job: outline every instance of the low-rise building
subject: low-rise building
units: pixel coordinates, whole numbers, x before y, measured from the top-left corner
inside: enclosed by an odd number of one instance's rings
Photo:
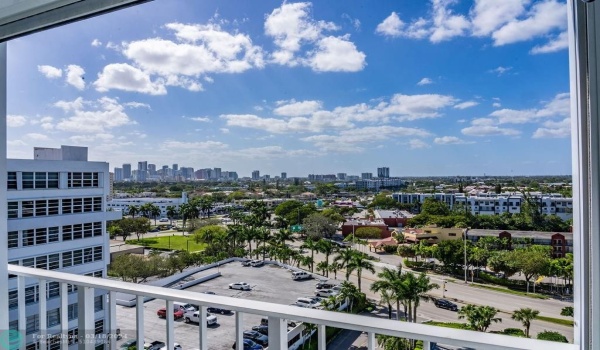
[[[181,205],[188,202],[187,192],[182,192],[182,198],[157,198],[147,197],[139,198],[141,197],[133,198],[115,198],[107,203],[107,207],[112,210],[126,212],[129,206],[140,206],[145,204],[150,203],[158,207],[161,211],[161,217],[167,217],[167,207],[174,206],[178,210]]]

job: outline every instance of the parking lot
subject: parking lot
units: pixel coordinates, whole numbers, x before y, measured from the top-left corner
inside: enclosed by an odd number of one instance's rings
[[[294,303],[298,297],[313,296],[317,280],[313,279],[298,281],[292,281],[290,271],[275,265],[265,265],[261,267],[242,267],[240,262],[233,262],[219,267],[218,269],[222,276],[189,288],[188,291],[207,292],[213,292],[219,295],[246,299],[250,302],[254,301],[263,301],[288,305]],[[235,314],[223,315],[217,314],[217,325],[208,327],[208,335],[209,349],[231,349],[235,338]],[[165,300],[153,300],[144,304],[144,325],[145,341],[149,342],[155,340],[166,341],[166,320],[158,318],[156,314],[157,310],[165,306]],[[193,323],[187,324],[181,319],[175,321],[174,333],[176,342],[185,350],[198,348],[198,325]],[[135,339],[135,308],[117,306],[117,321],[123,335],[123,339],[118,345],[127,340]],[[244,330],[250,330],[252,326],[259,325],[262,315],[254,315],[244,314]],[[251,285],[252,290],[246,291],[232,290],[228,288],[228,284],[242,281]],[[207,269],[198,275],[203,276],[215,271]]]

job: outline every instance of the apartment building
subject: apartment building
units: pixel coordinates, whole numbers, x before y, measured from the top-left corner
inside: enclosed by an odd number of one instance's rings
[[[520,193],[479,193],[468,196],[462,193],[395,193],[391,196],[398,202],[404,204],[413,204],[417,203],[422,204],[428,198],[432,198],[445,203],[452,209],[459,207],[469,210],[472,214],[481,215],[498,215],[504,213],[510,213],[515,214],[521,212],[521,208],[525,202],[525,197]],[[530,193],[529,195],[536,201],[542,214],[552,215],[556,215],[563,220],[567,220],[573,217],[573,209],[572,198],[566,198],[559,194]]]
[[[110,186],[108,163],[87,161],[87,147],[63,146],[59,149],[34,148],[34,160],[7,159],[8,179],[7,183],[8,225],[7,239],[9,264],[63,271],[79,275],[106,277],[106,268],[109,257],[108,237],[105,233],[107,221],[121,218],[121,212],[106,212],[106,203]],[[17,278],[9,277],[9,309],[10,329],[21,329],[18,319],[24,317],[27,349],[36,350],[35,338],[41,331],[51,335],[61,333],[61,322],[68,322],[69,335],[77,335],[78,315],[76,286],[69,286],[67,319],[61,319],[59,282],[46,282],[45,291],[41,290],[37,282],[25,279],[24,297],[27,308],[17,309],[19,295]],[[95,290],[94,314],[96,334],[105,333],[105,322],[107,315],[105,291]],[[37,305],[40,299],[40,293],[47,299],[47,315],[41,320]],[[61,345],[57,343],[48,347],[57,350]]]
[[[145,197],[141,196],[133,198],[115,198],[107,203],[107,208],[116,211],[122,212],[126,212],[129,206],[140,206],[149,203],[153,204],[158,207],[161,211],[161,217],[166,218],[167,216],[167,207],[174,206],[178,210],[181,205],[188,202],[188,197],[186,192],[182,192],[181,198],[167,198]]]

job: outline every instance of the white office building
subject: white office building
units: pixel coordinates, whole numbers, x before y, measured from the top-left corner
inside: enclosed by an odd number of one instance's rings
[[[106,267],[109,260],[109,250],[106,221],[121,219],[121,212],[106,212],[106,199],[109,194],[109,163],[87,161],[87,148],[63,146],[59,149],[35,148],[33,160],[7,159],[8,180],[7,184],[8,224],[7,236],[9,264],[41,268],[97,277],[106,277]],[[24,323],[27,342],[35,349],[34,335],[61,333],[62,322],[68,322],[69,334],[76,334],[78,325],[77,292],[71,285],[68,289],[68,304],[66,312],[62,313],[59,282],[49,282],[40,287],[37,282],[25,279],[24,298],[27,308],[17,309],[19,297],[18,278],[9,278],[9,313],[11,329],[23,329],[19,324],[19,318]],[[96,289],[94,301],[94,316],[96,332],[104,333],[107,315],[105,292]],[[47,317],[39,318],[37,305],[41,294],[46,296]]]
[[[166,219],[167,215],[167,207],[174,206],[178,212],[181,205],[188,202],[187,192],[182,192],[181,198],[161,198],[147,197],[125,198],[115,198],[107,203],[107,208],[110,209],[121,212],[126,212],[129,206],[140,206],[149,203],[153,204],[161,209],[161,217]]]

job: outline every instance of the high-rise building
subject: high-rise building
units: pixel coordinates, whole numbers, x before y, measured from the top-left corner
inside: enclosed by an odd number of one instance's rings
[[[145,182],[147,178],[148,166],[148,165],[147,161],[140,161],[139,163],[138,161],[137,181],[141,182]]]
[[[124,180],[123,173],[123,168],[114,167],[114,180],[118,182],[118,181],[122,181]]]
[[[388,178],[390,177],[389,172],[389,167],[379,167],[381,168],[377,168],[377,177],[380,178]]]
[[[178,164],[173,164],[172,166],[172,170],[175,172],[179,170]]]
[[[6,193],[8,206],[6,236],[8,247],[8,264],[19,265],[105,278],[109,256],[108,235],[105,230],[107,221],[121,219],[121,211],[106,211],[106,200],[110,195],[109,163],[87,161],[87,147],[63,146],[59,149],[35,148],[34,160],[7,159],[8,180]],[[37,281],[25,278],[24,292],[28,307],[18,311],[25,312],[27,330],[21,329],[26,344],[34,344],[37,340],[34,334],[40,334],[40,317],[37,304],[39,298]],[[46,282],[46,314],[41,316],[46,320],[46,327],[50,329],[64,322],[77,324],[78,320],[61,320],[60,284],[56,282]],[[106,302],[106,291],[94,290],[94,304],[100,305],[92,315],[97,328],[105,330],[108,326],[108,306]],[[8,280],[8,304],[16,306],[19,298],[17,277]],[[76,291],[69,289],[68,305],[69,315],[76,315],[73,310],[78,309]],[[18,325],[16,310],[7,311],[12,328]]]
[[[368,180],[372,179],[372,173],[362,173],[361,175],[361,179],[364,180]]]
[[[148,164],[148,174],[152,176],[158,175],[157,174],[156,165],[154,164]]]
[[[286,180],[287,178],[287,174],[286,172],[282,172],[281,174],[281,178],[282,180]]]
[[[346,179],[346,175],[348,174],[344,173],[338,173],[337,175],[337,179],[343,181],[347,180]]]
[[[252,180],[259,180],[260,178],[260,172],[259,170],[255,170],[253,171],[252,172]]]
[[[213,174],[213,178],[217,180],[221,179],[222,174],[220,173],[222,173],[221,168],[214,168]]]
[[[124,180],[128,180],[132,179],[132,169],[131,164],[123,164],[123,178]]]

